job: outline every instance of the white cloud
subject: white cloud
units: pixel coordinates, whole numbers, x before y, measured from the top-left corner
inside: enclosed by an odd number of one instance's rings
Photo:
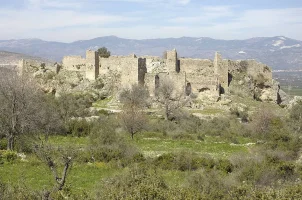
[[[8,29],[18,31],[22,31],[30,30],[34,33],[35,30],[44,29],[51,29],[67,27],[75,26],[100,25],[109,24],[118,22],[135,21],[139,19],[129,17],[116,15],[96,14],[82,13],[73,11],[63,10],[31,10],[17,11],[9,10],[11,11],[4,10],[0,10],[1,15],[0,22],[0,26],[1,30]]]
[[[186,5],[190,3],[190,0],[178,0],[178,2],[179,4]]]
[[[236,6],[205,6],[199,7],[199,11],[189,12],[180,12],[176,15],[175,10],[169,10],[169,5],[178,6],[177,11],[184,5],[189,5],[189,0],[116,0],[110,0],[110,1],[124,1],[150,4],[160,4],[166,5],[165,9],[157,5],[157,9],[142,10],[136,13],[130,13],[110,14],[110,10],[105,13],[101,11],[97,12],[77,11],[72,8],[80,8],[83,1],[60,0],[27,0],[31,2],[26,10],[10,10],[0,9],[0,39],[19,38],[40,38],[48,40],[63,41],[71,41],[91,38],[108,35],[116,35],[121,37],[142,39],[147,38],[179,37],[183,36],[204,37],[211,37],[221,39],[243,39],[253,37],[283,35],[298,39],[302,39],[302,8],[272,9],[244,10],[238,10]],[[109,0],[94,0],[95,1],[109,1]],[[170,16],[178,16],[174,18]]]
[[[80,8],[83,3],[84,2],[79,1],[61,0],[28,0],[28,4],[27,4],[29,8]]]
[[[169,22],[178,23],[188,23],[186,24],[195,23],[212,23],[212,20],[220,18],[234,16],[234,14],[230,6],[220,6],[216,7],[210,6],[204,6],[206,7],[201,7],[201,9],[199,15],[194,14],[196,13],[191,13],[195,15],[193,16],[184,16],[173,18],[168,20]]]

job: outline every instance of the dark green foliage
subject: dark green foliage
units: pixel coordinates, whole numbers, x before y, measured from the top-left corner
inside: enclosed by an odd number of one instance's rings
[[[89,110],[88,112],[87,108],[91,107],[92,103],[94,100],[92,96],[88,94],[62,94],[59,98],[55,99],[55,102],[56,110],[61,118],[66,124],[68,120],[73,117],[85,117],[90,115]]]
[[[24,135],[19,137],[15,144],[15,148],[17,152],[29,153],[33,153],[33,141],[35,136],[28,136]]]
[[[72,134],[74,136],[79,137],[88,136],[90,134],[90,130],[92,125],[92,122],[89,122],[84,119],[81,119],[77,120],[70,120],[67,124],[68,129],[67,130],[67,134]]]
[[[16,161],[18,157],[17,158],[17,153],[13,151],[8,151],[8,150],[6,151],[0,151],[0,160],[3,160],[4,162],[8,162],[10,163]]]
[[[231,162],[229,160],[225,159],[219,159],[217,163],[217,169],[222,171],[226,173],[230,173],[232,172],[234,167],[233,166]]]
[[[0,139],[0,150],[8,149],[7,148],[7,141],[3,138],[4,139]]]
[[[233,165],[231,164],[229,160],[220,160],[216,161],[212,158],[203,156],[204,157],[201,157],[193,153],[187,152],[179,152],[181,153],[177,153],[171,154],[173,153],[164,154],[156,158],[153,162],[155,166],[165,170],[172,170],[189,171],[193,171],[198,169],[202,169],[209,170],[215,168],[225,173],[231,173],[233,169]]]
[[[103,48],[99,48],[97,51],[100,57],[105,58],[106,58],[110,57],[111,53],[112,52],[108,51],[109,50],[105,47],[101,47]]]

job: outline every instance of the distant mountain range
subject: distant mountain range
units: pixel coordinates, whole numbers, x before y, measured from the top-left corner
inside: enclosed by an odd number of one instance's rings
[[[10,52],[6,51],[1,51],[0,49],[0,67],[5,66],[9,67],[12,66],[16,66],[21,59],[28,59],[40,61],[51,65],[55,63],[49,60],[44,58],[36,57],[19,53]]]
[[[52,60],[55,61],[61,61],[64,55],[85,55],[85,50],[90,49],[97,49],[104,46],[108,48],[114,55],[128,55],[132,53],[139,55],[156,55],[161,56],[165,50],[176,48],[180,57],[205,58],[214,59],[214,51],[219,51],[224,58],[237,60],[238,59],[255,59],[270,66],[274,69],[302,69],[302,41],[291,39],[283,36],[269,37],[261,37],[244,40],[218,40],[206,37],[197,38],[189,37],[176,38],[158,39],[147,39],[143,40],[125,39],[112,36],[106,36],[88,40],[75,41],[71,43],[51,42],[35,39],[5,40],[0,40],[0,50],[20,53]],[[1,56],[0,61],[1,64]]]

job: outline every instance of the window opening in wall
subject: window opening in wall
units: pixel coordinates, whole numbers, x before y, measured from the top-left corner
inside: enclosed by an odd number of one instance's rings
[[[191,83],[187,83],[185,91],[185,92],[188,97],[191,93],[192,92]]]

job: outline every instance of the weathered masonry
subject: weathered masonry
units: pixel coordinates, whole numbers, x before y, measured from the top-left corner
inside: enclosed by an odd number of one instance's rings
[[[154,95],[155,90],[163,79],[170,79],[178,89],[182,91],[188,96],[192,94],[197,96],[204,95],[218,96],[225,93],[229,93],[229,86],[232,79],[232,73],[242,69],[240,68],[245,67],[247,75],[252,76],[261,75],[268,80],[272,81],[272,71],[265,65],[252,60],[245,61],[245,66],[242,66],[241,61],[234,61],[223,59],[219,53],[215,53],[214,60],[204,59],[179,58],[176,49],[166,52],[165,58],[153,56],[147,56],[137,57],[136,55],[124,56],[111,56],[108,58],[102,58],[98,56],[97,52],[90,50],[86,50],[86,58],[79,56],[64,56],[62,63],[62,69],[57,70],[57,74],[61,70],[73,71],[82,73],[86,79],[93,81],[99,77],[104,78],[111,78],[116,75],[115,79],[120,88],[129,86],[132,84],[140,84],[148,87],[151,95]],[[23,71],[32,63],[23,60],[20,64]]]

